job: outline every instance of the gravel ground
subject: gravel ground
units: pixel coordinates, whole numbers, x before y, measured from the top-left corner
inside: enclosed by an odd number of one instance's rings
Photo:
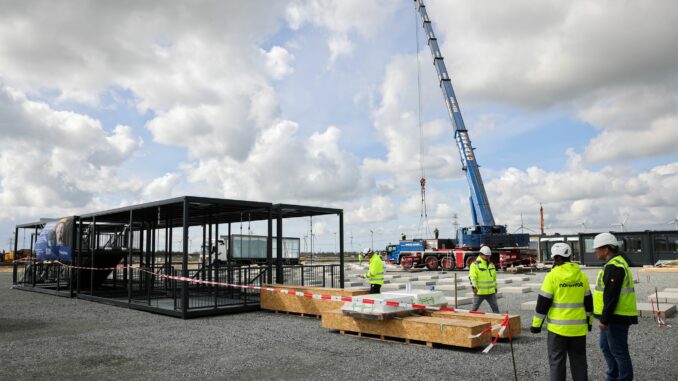
[[[492,380],[513,378],[509,343],[501,343],[486,356],[478,350],[433,349],[344,336],[321,329],[319,320],[260,312],[187,320],[183,320],[80,300],[70,299],[10,289],[11,274],[2,273],[0,279],[0,379],[181,379],[302,379],[306,380],[337,379],[387,379],[398,380],[459,379]],[[643,318],[639,325],[632,327],[629,339],[637,380],[675,380],[678,376],[678,365],[675,361],[678,351],[678,318],[667,319],[675,327],[666,329],[655,328],[652,319]],[[548,375],[545,331],[538,335],[529,334],[532,312],[519,310],[520,303],[536,299],[536,292],[524,294],[507,294],[499,300],[501,308],[521,315],[523,335],[513,343],[520,380],[546,380]],[[591,380],[604,380],[605,364],[597,345],[599,332],[595,327],[587,343],[589,373]],[[657,274],[650,277],[640,275],[639,300],[656,287],[678,287],[678,274]],[[540,282],[544,273],[531,276],[530,282]],[[593,282],[597,270],[588,269],[589,278]],[[458,276],[466,277],[466,272],[459,272]]]

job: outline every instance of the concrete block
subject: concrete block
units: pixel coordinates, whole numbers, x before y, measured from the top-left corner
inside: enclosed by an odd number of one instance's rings
[[[536,301],[531,301],[522,303],[520,307],[521,310],[535,311],[537,301],[535,300]]]
[[[658,307],[656,303],[651,303],[637,302],[638,315],[641,317],[655,317],[658,310],[661,314],[660,316],[664,317],[669,318],[676,314],[676,304],[667,304],[659,303]]]
[[[515,277],[510,277],[505,279],[509,279],[513,280],[514,283],[517,282],[529,281],[531,278],[528,276],[513,276]]]
[[[513,280],[511,279],[502,278],[498,278],[497,280],[497,284],[509,284],[513,282]]]
[[[474,296],[473,292],[469,292],[462,294],[467,297],[472,297]],[[502,292],[497,292],[496,295],[497,299],[499,299],[503,298],[503,296]]]
[[[439,306],[447,303],[442,292],[438,291],[418,290],[412,290],[408,292],[401,290],[400,291],[386,292],[382,293],[382,295],[398,297],[409,296],[414,298],[414,302],[419,304],[435,306]]]
[[[437,279],[438,284],[454,284],[455,282],[454,278],[446,277],[442,277]],[[457,277],[457,283],[461,283],[469,278],[466,277]]]
[[[532,291],[530,287],[518,286],[514,286],[516,287],[502,287],[501,290],[502,292],[507,293],[515,294],[528,293]]]
[[[433,280],[417,280],[419,281],[414,281],[410,282],[413,288],[414,286],[418,287],[435,285],[437,283]]]
[[[389,284],[382,286],[381,290],[383,291],[394,290],[398,290],[406,288],[404,284],[400,284],[394,283],[396,284]]]
[[[657,294],[653,293],[651,293],[648,297],[648,301],[651,302],[657,302],[657,298],[660,303],[678,304],[678,293],[664,292],[658,292]]]
[[[364,299],[391,301],[405,303],[409,304],[413,303],[414,299],[412,296],[389,296],[385,294],[373,294],[369,295],[366,295],[353,298],[353,301],[345,303],[341,311],[351,311],[365,313],[386,313],[410,310],[412,310],[408,308],[385,305],[387,304],[384,303],[364,304],[358,301]]]
[[[357,282],[348,282],[346,285],[349,287],[357,287],[362,286],[366,283],[365,282],[361,282],[355,281]]]
[[[472,304],[473,300],[473,298],[467,297],[461,297],[461,296],[457,298],[457,305],[459,306]],[[449,307],[454,307],[455,303],[454,297],[447,297],[445,298],[447,302]]]
[[[540,283],[526,283],[521,286],[528,287],[530,287],[531,290],[537,292],[541,289],[542,284]]]
[[[678,293],[678,288],[666,288],[662,291],[665,292],[674,293]]]

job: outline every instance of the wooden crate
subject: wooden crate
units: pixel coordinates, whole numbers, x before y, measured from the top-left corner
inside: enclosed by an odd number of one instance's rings
[[[322,327],[333,330],[371,335],[376,335],[380,337],[398,338],[408,341],[424,342],[429,346],[437,344],[469,348],[473,348],[485,346],[491,342],[491,335],[487,333],[475,338],[468,337],[479,333],[490,326],[489,323],[424,316],[416,317],[408,317],[400,319],[374,320],[360,319],[346,316],[340,311],[329,311],[322,314]]]
[[[494,314],[490,313],[484,314],[471,314],[464,312],[436,311],[429,311],[427,314],[433,317],[453,319],[458,320],[475,321],[488,323],[491,325],[499,324],[503,322],[505,315],[501,314]],[[521,333],[521,321],[519,315],[509,315],[509,325],[511,329],[511,333],[512,337],[519,337]],[[508,338],[508,330],[507,328],[499,338]],[[499,329],[495,329],[492,333],[493,337],[498,334]]]
[[[293,295],[262,291],[260,294],[260,305],[261,309],[307,315],[320,315],[326,311],[330,311],[339,309],[343,306],[343,302],[305,298]],[[338,296],[356,296],[368,294],[369,290],[349,290],[334,288],[320,288],[296,286],[278,285],[266,285],[265,287],[279,288],[318,294]]]

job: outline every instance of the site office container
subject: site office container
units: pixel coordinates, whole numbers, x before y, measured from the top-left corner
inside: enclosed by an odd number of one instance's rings
[[[678,231],[648,231],[639,232],[612,232],[618,240],[621,253],[628,262],[630,266],[637,266],[652,265],[661,260],[678,260]],[[579,249],[582,254],[582,263],[591,266],[599,266],[604,264],[604,261],[596,258],[593,246],[593,239],[598,233],[579,233]]]

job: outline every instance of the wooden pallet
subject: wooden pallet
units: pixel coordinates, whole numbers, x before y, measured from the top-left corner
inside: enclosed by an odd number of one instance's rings
[[[434,347],[453,348],[453,346],[439,344],[431,342],[410,339],[390,336],[381,335],[350,331],[342,330],[332,332],[337,332],[342,335],[359,337],[365,339],[400,344],[405,345],[409,345],[433,348]]]
[[[477,334],[490,327],[489,323],[440,318],[425,316],[398,318],[383,320],[376,320],[358,319],[343,315],[342,311],[331,311],[322,314],[322,326],[327,329],[348,332],[360,333],[360,335],[373,335],[373,337],[396,338],[408,342],[420,342],[468,348],[473,348],[488,345],[492,337],[489,332],[475,338],[469,336]]]
[[[272,313],[279,314],[289,315],[308,318],[317,319],[317,320],[321,319],[321,314],[304,313],[300,313],[296,312],[287,311],[267,310]]]

